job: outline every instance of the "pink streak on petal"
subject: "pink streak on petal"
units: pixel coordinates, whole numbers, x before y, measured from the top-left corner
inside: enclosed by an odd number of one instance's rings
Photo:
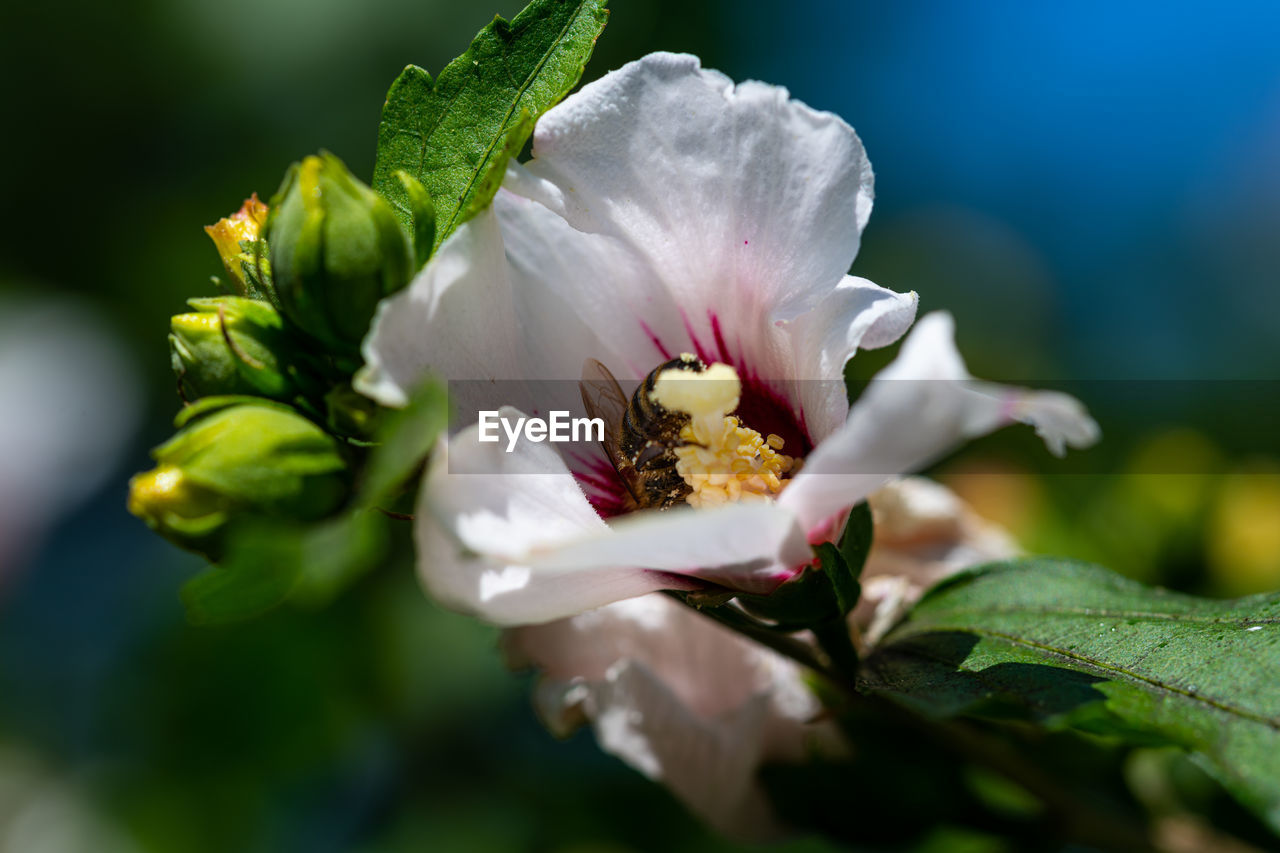
[[[719,361],[728,364],[732,364],[731,358],[718,317],[714,312],[708,312],[709,319],[712,333],[718,351],[720,355]]]
[[[695,355],[705,363],[710,364],[717,360],[713,354],[702,343],[695,331],[692,324],[682,310],[681,313],[686,332],[693,347]]]
[[[626,490],[613,466],[605,459],[594,457],[586,459],[579,457],[572,469],[573,475],[582,487],[588,500],[599,515],[607,520],[627,513],[633,509]]]
[[[640,324],[642,329],[654,345],[658,352],[664,360],[669,360],[673,357],[669,349],[665,346],[661,340],[648,325],[641,319]]]

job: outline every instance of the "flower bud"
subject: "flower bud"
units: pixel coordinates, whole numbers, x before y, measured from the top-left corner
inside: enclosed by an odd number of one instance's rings
[[[260,201],[255,193],[245,200],[240,210],[210,226],[205,226],[205,230],[213,240],[221,257],[232,287],[238,295],[259,298],[266,296],[270,289],[270,271],[262,240],[262,231],[268,212],[267,206]]]
[[[326,153],[306,158],[292,167],[275,199],[268,232],[274,288],[282,310],[291,322],[323,343],[347,351],[355,351],[367,331],[378,301],[407,284],[411,271],[409,244],[388,202],[352,176],[337,157]]]
[[[245,394],[284,400],[292,396],[296,389],[286,358],[289,342],[280,315],[266,302],[238,297],[220,297],[188,300],[195,312],[176,315],[171,319],[170,347],[172,364],[184,399],[192,400],[211,396]]]
[[[225,529],[238,518],[276,518],[293,521],[313,521],[329,515],[341,505],[350,491],[350,475],[337,441],[313,423],[282,404],[233,398],[213,398],[188,408],[178,417],[179,433],[152,453],[158,467],[135,476],[130,483],[128,510],[175,544],[218,558]]]

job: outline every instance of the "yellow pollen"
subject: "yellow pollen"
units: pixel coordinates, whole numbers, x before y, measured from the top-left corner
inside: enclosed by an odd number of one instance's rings
[[[700,373],[677,369],[664,370],[655,380],[651,398],[665,409],[690,414],[690,422],[683,427],[679,437],[686,443],[673,451],[677,458],[677,471],[692,489],[686,501],[694,506],[711,506],[739,500],[766,500],[777,496],[786,485],[786,477],[799,469],[800,460],[780,453],[786,442],[774,433],[765,437],[730,414],[740,404],[741,384],[734,368],[716,362]]]

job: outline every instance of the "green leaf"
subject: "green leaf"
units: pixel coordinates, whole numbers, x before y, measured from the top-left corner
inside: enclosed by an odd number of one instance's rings
[[[1280,592],[1229,601],[1209,600],[1146,587],[1096,566],[1076,562],[1033,558],[994,564],[967,572],[934,587],[887,637],[865,664],[863,689],[883,694],[928,715],[1016,716],[1052,727],[1071,727],[1142,743],[1172,743],[1187,749],[1239,799],[1280,831]]]
[[[324,606],[360,577],[377,566],[388,551],[388,521],[381,513],[358,510],[313,526],[298,542],[292,554],[298,565],[298,582],[292,593],[291,599],[308,606]]]
[[[312,606],[322,605],[379,562],[386,550],[386,520],[377,513],[357,511],[304,527],[265,523],[245,525],[232,533],[224,560],[189,581],[180,592],[190,622],[199,625],[223,624],[256,617],[290,599]]]
[[[852,576],[856,584],[871,548],[873,539],[873,519],[871,510],[867,501],[862,501],[851,509],[845,528],[839,542],[839,551],[849,572]],[[854,593],[854,604],[858,594]]]
[[[294,530],[263,525],[239,531],[232,537],[223,564],[210,567],[184,585],[180,593],[190,623],[197,625],[215,625],[244,620],[262,614],[283,602],[295,588],[301,567],[296,557],[300,534]]]
[[[448,410],[447,391],[439,381],[430,380],[412,394],[407,407],[390,412],[377,435],[378,446],[371,452],[358,502],[365,506],[377,506],[389,501],[413,474],[432,449],[437,438],[448,425]]]
[[[498,17],[478,34],[467,51],[448,65],[434,81],[424,69],[409,65],[391,86],[382,112],[373,187],[390,201],[408,232],[414,234],[415,224],[409,195],[396,173],[402,170],[422,184],[435,205],[434,249],[460,224],[489,203],[497,189],[508,160],[517,153],[532,131],[533,122],[575,86],[606,22],[605,0],[533,0],[511,23]]]
[[[861,590],[858,575],[860,565],[852,567],[847,563],[842,552],[830,543],[821,543],[814,548],[821,561],[822,573],[828,580],[834,597],[835,612],[834,619],[843,622],[844,617],[856,606]]]

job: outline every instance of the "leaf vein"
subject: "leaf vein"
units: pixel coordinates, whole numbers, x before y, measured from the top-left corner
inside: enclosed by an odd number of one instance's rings
[[[1280,731],[1280,718],[1270,718],[1202,694],[1159,681],[1153,678],[1117,665],[1064,649],[993,630],[970,628],[966,629],[983,636],[999,639],[1011,644],[1040,650],[1091,666],[1103,671],[1123,676],[1161,690],[1203,703],[1220,710]]]
[[[1181,621],[1208,624],[1237,624],[1245,626],[1280,624],[1280,616],[1246,616],[1234,614],[1211,616],[1181,612],[1167,613],[1160,612],[1113,610],[1102,608],[1075,608],[1054,606],[986,605],[972,608],[939,608],[930,612],[930,619],[952,616],[1025,613],[1029,615],[1071,615],[1098,618],[1161,621]]]
[[[563,43],[566,35],[578,20],[586,4],[586,0],[580,0],[574,12],[569,18],[557,37],[542,55],[538,62],[519,87],[510,107],[507,111],[499,130],[491,139],[480,162],[480,166],[473,172],[459,197],[459,204],[453,211],[442,233],[450,233],[458,217],[464,209],[462,202],[471,192],[476,182],[485,173],[485,168],[492,159],[493,153],[506,132],[511,118],[533,81],[559,45]]]

